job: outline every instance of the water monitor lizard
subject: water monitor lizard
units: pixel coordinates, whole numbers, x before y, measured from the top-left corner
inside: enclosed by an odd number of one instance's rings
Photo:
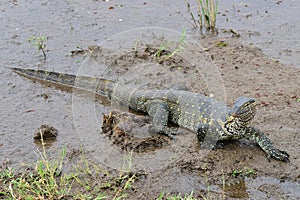
[[[91,86],[98,85],[91,92],[98,94],[107,96],[111,100],[126,105],[131,109],[137,111],[144,112],[151,116],[153,121],[153,131],[163,133],[169,135],[173,134],[172,129],[167,126],[169,122],[188,129],[196,133],[200,142],[202,142],[206,136],[211,135],[217,136],[218,140],[240,139],[243,138],[255,141],[266,154],[268,158],[272,158],[283,161],[289,162],[289,156],[287,152],[275,148],[265,134],[261,131],[248,125],[255,115],[256,109],[256,103],[254,99],[243,97],[238,98],[232,108],[228,107],[224,103],[200,94],[181,90],[134,90],[134,89],[110,80],[81,76],[38,70],[16,68],[12,68],[13,71],[21,75],[44,81],[52,82],[72,87],[79,87],[82,89],[87,89]],[[74,84],[79,82],[79,85]]]

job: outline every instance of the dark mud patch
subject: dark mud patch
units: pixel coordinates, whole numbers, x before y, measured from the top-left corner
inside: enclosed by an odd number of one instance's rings
[[[40,148],[41,148],[42,150],[43,146],[48,149],[50,148],[57,139],[58,134],[58,130],[52,126],[51,125],[47,125],[43,124],[34,132],[33,140],[34,138],[34,143]]]
[[[127,113],[116,112],[110,112],[110,115],[103,115],[103,121],[102,128],[103,134],[105,134],[111,142],[127,152],[131,152],[131,151],[139,153],[153,151],[164,146],[166,146],[172,141],[166,136],[156,134],[153,136],[146,138],[135,137],[132,133],[134,132],[132,125],[138,129],[143,127],[149,125],[149,118],[143,118]],[[132,122],[128,123],[128,121],[129,120]],[[130,126],[127,125],[130,124]]]
[[[52,126],[50,125],[42,125],[35,131],[33,139],[34,138],[36,140],[43,140],[54,139],[56,138],[58,134],[58,130]]]

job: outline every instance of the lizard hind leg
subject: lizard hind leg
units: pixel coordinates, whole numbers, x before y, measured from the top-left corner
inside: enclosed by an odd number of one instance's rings
[[[147,112],[152,118],[153,126],[150,131],[152,133],[161,133],[166,135],[171,138],[177,133],[173,131],[172,130],[172,129],[167,126],[168,124],[169,112],[169,108],[167,104],[167,103],[162,100],[154,99],[156,100],[150,100],[146,102]]]

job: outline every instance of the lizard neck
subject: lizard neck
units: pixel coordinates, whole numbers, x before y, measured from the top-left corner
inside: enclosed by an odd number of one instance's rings
[[[247,122],[245,122],[239,119],[240,118],[235,118],[232,122],[230,119],[228,123],[227,121],[224,125],[226,131],[227,129],[227,132],[234,135],[238,135],[239,133],[243,132],[249,123]]]

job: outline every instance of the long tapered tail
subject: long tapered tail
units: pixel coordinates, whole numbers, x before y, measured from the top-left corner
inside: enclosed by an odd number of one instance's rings
[[[16,73],[26,77],[43,81],[51,82],[56,83],[67,86],[72,87],[75,85],[76,77],[75,75],[58,73],[57,72],[53,72],[41,70],[29,69],[15,68],[11,68],[12,71],[16,72]]]
[[[56,72],[52,72],[43,70],[28,69],[16,68],[11,68],[11,70],[18,74],[22,75],[22,76],[41,81],[44,81],[57,84],[62,85],[69,87],[73,87],[89,91],[98,94],[110,97],[113,91],[114,86],[115,82],[110,80],[99,78],[95,78],[83,76],[78,76],[70,74],[65,74]]]

